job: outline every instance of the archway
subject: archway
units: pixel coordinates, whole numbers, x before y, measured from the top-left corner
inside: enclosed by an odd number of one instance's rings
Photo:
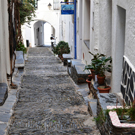
[[[55,37],[55,28],[49,23],[45,21],[37,20],[39,21],[37,21],[33,24],[34,34],[34,45],[37,46],[51,45],[51,41],[50,38],[51,36]]]

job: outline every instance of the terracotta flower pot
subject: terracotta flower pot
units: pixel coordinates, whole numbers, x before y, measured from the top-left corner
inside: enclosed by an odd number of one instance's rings
[[[90,91],[90,89],[91,81],[88,79],[86,79],[86,82],[88,83],[88,87]]]
[[[95,80],[95,75],[94,71],[96,71],[94,69],[90,69],[90,72],[91,70],[93,80]]]
[[[103,85],[105,80],[105,76],[103,76],[97,75],[97,80],[99,85]]]
[[[91,82],[92,76],[92,75],[88,75],[88,78]]]
[[[111,88],[110,86],[106,86],[105,88],[101,88],[101,86],[98,87],[99,93],[109,93],[109,92]]]

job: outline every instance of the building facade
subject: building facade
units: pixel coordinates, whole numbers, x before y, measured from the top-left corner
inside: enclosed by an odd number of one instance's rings
[[[120,91],[120,87],[122,71],[122,64],[123,56],[125,55],[131,62],[135,67],[134,56],[135,58],[134,51],[134,41],[135,43],[134,35],[135,31],[134,28],[135,22],[134,24],[135,17],[134,13],[135,7],[135,2],[134,0],[130,0],[130,2],[125,0],[78,0],[77,3],[77,59],[81,59],[85,64],[90,64],[92,56],[89,53],[90,50],[93,53],[102,53],[108,56],[112,56],[112,74],[106,73],[106,76],[111,80],[110,84],[112,88],[111,92],[118,92]],[[65,40],[70,44],[72,57],[74,54],[74,42],[70,43],[72,40],[75,40],[70,37],[71,34],[68,34],[73,31],[69,29],[68,25],[71,23],[74,28],[73,17],[71,16],[64,16],[66,17],[61,16],[61,26],[64,25],[60,31],[61,31],[61,40]]]

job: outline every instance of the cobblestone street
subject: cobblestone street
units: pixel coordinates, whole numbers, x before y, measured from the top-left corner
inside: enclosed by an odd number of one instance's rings
[[[8,130],[8,135],[68,135],[72,134],[76,135],[80,134],[81,135],[97,135],[100,133],[96,130],[96,126],[92,124],[93,122],[93,117],[90,117],[89,112],[88,114],[87,107],[85,103],[82,96],[79,95],[76,91],[76,87],[74,83],[67,73],[67,69],[62,64],[59,58],[55,57],[50,50],[46,47],[41,47],[37,48],[29,48],[28,60],[25,64],[24,74],[22,78],[22,82],[21,87],[19,91],[18,98],[16,103]]]

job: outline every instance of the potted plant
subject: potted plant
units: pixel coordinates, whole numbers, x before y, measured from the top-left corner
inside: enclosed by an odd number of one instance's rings
[[[93,57],[91,61],[91,64],[90,65],[86,65],[84,70],[90,70],[92,74],[92,77],[95,81],[95,74],[97,74],[97,71],[95,70],[96,68],[96,61],[101,57],[106,55],[102,54],[98,54],[100,53],[94,54],[91,52],[89,52]]]
[[[63,58],[62,54],[66,54],[70,53],[70,49],[68,43],[64,41],[60,41],[56,47],[55,46],[53,50],[54,54],[57,54],[58,55],[60,59],[64,59]]]
[[[102,56],[101,58],[91,61],[96,65],[94,67],[95,71],[97,74],[98,83],[99,85],[103,85],[105,80],[105,71],[111,72],[111,66],[112,58],[110,57]]]
[[[92,65],[86,65],[84,70],[90,70],[91,72],[92,78],[95,79],[94,66]]]
[[[111,88],[110,86],[106,85],[106,82],[105,85],[101,85],[96,88],[99,90],[99,93],[109,93],[109,92]]]
[[[109,117],[113,126],[116,128],[114,129],[120,129],[118,130],[122,129],[122,132],[120,133],[128,132],[132,132],[134,130],[135,132],[135,105],[134,103],[130,103],[132,104],[128,106],[122,105],[124,106],[107,106],[107,111],[106,109],[107,114]],[[123,130],[124,129],[126,130]]]
[[[88,87],[90,91],[90,87],[92,76],[93,75],[88,75],[88,79],[86,79],[86,82],[88,83]]]
[[[126,106],[123,100],[123,106],[117,106],[117,103],[116,106],[107,106],[107,109],[105,110],[101,110],[98,114],[98,116],[93,119],[99,124],[106,124],[106,127],[110,128],[107,130],[111,131],[112,134],[119,134],[123,135],[133,133],[134,135],[135,131],[135,106],[134,102],[127,106],[127,104]]]

